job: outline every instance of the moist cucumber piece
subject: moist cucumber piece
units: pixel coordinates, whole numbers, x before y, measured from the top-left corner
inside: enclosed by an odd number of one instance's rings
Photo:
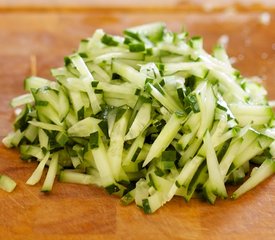
[[[90,72],[96,76],[95,79],[99,81],[100,82],[110,82],[111,79],[107,72],[101,67],[98,65],[91,62],[86,62],[86,64]]]
[[[99,89],[103,91],[103,95],[106,96],[106,93],[110,98],[110,96],[119,98],[120,96],[124,94],[125,96],[130,97],[134,96],[139,89],[130,83],[126,82],[121,83],[119,84],[114,81],[107,82],[99,81],[96,85],[95,89]]]
[[[56,153],[52,154],[51,159],[49,164],[49,168],[45,179],[43,185],[41,189],[42,192],[50,192],[52,189],[55,178],[57,174],[58,168],[58,163],[59,155],[57,151]]]
[[[126,61],[129,60],[141,61],[145,58],[144,57],[143,49],[139,49],[139,45],[135,46],[133,46],[129,45],[129,50],[133,52],[124,52],[120,50],[119,52],[119,50],[116,52],[106,53],[102,55],[96,57],[92,60],[97,64],[99,64],[103,62],[110,62],[115,59],[120,60]],[[134,52],[137,51],[139,52]],[[143,45],[142,47],[144,47]]]
[[[128,123],[130,116],[130,111],[128,110],[121,109],[119,110],[123,111],[122,116],[118,116],[121,114],[120,111],[117,111],[116,118],[120,118],[115,121],[114,125],[110,134],[110,138],[109,147],[107,151],[108,156],[110,163],[110,165],[114,178],[119,182],[129,181],[126,174],[122,168],[121,169],[123,155],[124,141],[126,133]]]
[[[185,73],[186,76],[195,76],[200,78],[204,78],[207,75],[208,71],[208,70],[202,62],[182,62],[178,63],[166,63],[164,66],[164,75],[172,75],[178,72],[182,72]]]
[[[200,138],[196,137],[189,145],[187,149],[181,153],[181,157],[179,161],[179,166],[184,166],[187,162],[193,158],[198,151],[201,146],[202,142],[202,138]]]
[[[7,192],[11,192],[14,191],[15,188],[17,184],[16,183],[12,178],[4,174],[1,174],[0,177],[0,188],[5,191]]]
[[[34,142],[38,135],[38,128],[35,126],[30,124],[25,130],[24,135],[32,144]]]
[[[153,189],[154,188],[150,194],[151,195],[147,197],[143,199],[142,200],[142,206],[145,213],[150,213],[154,212],[167,202],[167,194],[172,185],[172,182],[167,179],[158,176],[154,173],[152,172],[147,175],[150,181],[150,186],[151,184]]]
[[[95,175],[93,172],[93,175],[83,173],[69,170],[64,170],[60,172],[59,176],[59,180],[60,182],[73,183],[85,185],[97,184],[95,185],[101,186],[101,182],[99,176],[93,176]]]
[[[146,91],[151,95],[166,108],[169,112],[174,113],[172,112],[182,111],[182,107],[169,96],[162,87],[158,84],[153,85],[149,83],[147,83],[145,87],[146,87]]]
[[[5,146],[8,148],[10,148],[14,147],[12,143],[13,137],[14,139],[15,132],[10,132],[7,136],[2,139],[2,142],[4,145]],[[19,131],[20,133],[20,130],[16,130]],[[23,133],[22,136],[23,138]]]
[[[201,120],[197,135],[198,135],[198,138],[202,138],[206,131],[211,128],[211,127],[213,123],[216,105],[216,97],[215,97],[213,88],[206,82],[203,83],[202,83],[196,88],[196,92],[199,106],[201,114]]]
[[[213,50],[213,56],[217,59],[229,65],[229,66],[231,65],[229,57],[224,47],[220,45],[216,45]]]
[[[59,104],[57,92],[56,90],[46,86],[47,87],[43,87],[36,89],[37,90],[32,89],[32,94],[35,100],[36,107],[36,111],[38,119],[39,120],[43,122],[49,123],[53,123],[60,126],[62,125],[62,120],[64,120],[60,118],[59,111]]]
[[[209,199],[211,203],[213,200],[212,196],[211,192],[212,193],[223,198],[227,198],[227,192],[224,184],[224,180],[222,175],[220,169],[219,163],[216,155],[214,147],[212,143],[211,137],[208,131],[207,131],[204,137],[204,142],[206,150],[206,160],[208,168],[209,178],[207,182],[205,183],[204,188],[206,189],[207,195],[207,197],[210,193],[210,197]]]
[[[64,128],[61,126],[49,123],[42,122],[35,120],[31,120],[33,121],[29,121],[29,124],[39,128],[42,129],[52,131],[64,131]]]
[[[189,143],[190,142],[192,142],[196,136],[196,134],[199,128],[201,119],[201,113],[199,112],[200,113],[191,114],[189,115],[187,120],[183,126],[182,131],[183,129],[183,133],[181,137],[178,141],[178,143],[183,151]]]
[[[239,138],[232,140],[223,157],[220,162],[220,170],[223,177],[224,178],[225,178],[231,165],[233,161],[236,157],[239,151],[240,146],[242,143],[243,139],[242,138]]]
[[[274,152],[274,114],[267,98],[267,92],[261,84],[255,82],[253,77],[244,77],[231,64],[225,49],[218,46],[213,50],[213,55],[208,54],[203,48],[203,39],[199,37],[189,37],[187,31],[173,32],[160,22],[125,29],[123,36],[112,35],[98,29],[91,37],[83,39],[74,53],[64,58],[64,66],[50,70],[56,81],[52,81],[38,77],[27,78],[24,83],[26,93],[13,99],[10,104],[17,109],[12,132],[2,140],[5,146],[18,148],[22,159],[36,159],[39,165],[28,180],[27,184],[35,184],[40,181],[44,171],[49,168],[41,191],[51,191],[57,174],[59,181],[81,184],[94,184],[105,188],[108,193],[122,197],[122,202],[126,204],[134,202],[147,213],[153,213],[176,195],[188,201],[194,197],[204,197],[212,204],[218,198],[227,198],[226,185],[243,183],[232,198],[238,197],[274,173],[272,159]],[[244,183],[253,165],[261,166],[252,170],[251,177]]]
[[[139,110],[138,111],[136,116],[127,133],[124,139],[125,141],[133,139],[137,137],[142,134],[150,122],[151,118],[151,109],[152,107],[150,103],[143,103]]]
[[[28,159],[32,157],[34,157],[39,160],[43,158],[45,154],[44,155],[43,149],[42,149],[38,146],[33,145],[29,145],[25,144],[26,145],[20,145],[20,149],[21,157],[24,159]]]
[[[70,109],[70,106],[69,99],[68,99],[64,89],[61,87],[60,87],[58,95],[58,106],[59,106],[58,110],[59,114],[59,119],[60,117],[61,122],[63,122],[65,118],[68,114]]]
[[[207,166],[206,164],[202,164],[197,171],[195,175],[192,179],[185,194],[184,195],[185,200],[188,202],[194,195],[197,190],[197,192],[201,191],[201,186],[207,181],[208,177]]]
[[[14,108],[27,104],[32,103],[34,100],[33,96],[31,95],[33,94],[28,93],[26,94],[24,94],[14,98],[11,100],[10,105]]]
[[[135,199],[135,189],[132,189],[132,190],[128,192],[125,194],[124,195],[121,199],[121,203],[124,205],[128,205],[134,201]]]
[[[267,105],[257,105],[243,104],[231,103],[233,104],[229,104],[229,106],[233,114],[236,118],[240,126],[245,126],[250,124],[251,126],[255,126],[260,125],[269,124],[270,122],[274,117],[273,112],[271,107]]]
[[[186,117],[184,116],[179,116],[175,113],[173,114],[172,114],[170,118],[162,130],[159,134],[157,138],[153,143],[147,156],[143,164],[143,166],[145,166],[156,157],[159,157],[162,152],[167,148],[174,138],[181,126],[184,121],[185,121]]]
[[[98,126],[97,128],[95,134],[91,135],[94,137],[92,138],[96,138],[97,142],[95,142],[95,139],[93,139],[93,143],[94,143],[91,149],[94,161],[95,161],[95,165],[99,173],[99,175],[101,179],[102,185],[106,188],[114,186],[115,188],[115,183],[114,176],[111,169],[109,157],[105,146],[102,140],[102,139]],[[116,190],[114,187],[114,191],[118,191],[119,189]]]
[[[145,139],[145,135],[144,134],[140,134],[134,141],[131,145],[124,157],[123,161],[123,165],[125,166],[129,164],[130,162],[134,162],[138,159],[137,158],[143,147]]]
[[[30,120],[31,105],[27,104],[26,104],[20,112],[16,117],[16,118],[13,125],[15,130],[21,129],[21,132],[25,130],[27,128],[28,124],[28,120]]]
[[[51,153],[47,152],[44,157],[39,163],[35,170],[29,178],[26,183],[26,184],[30,185],[34,185],[39,182],[42,176],[44,168],[48,161],[50,156],[50,154]]]
[[[14,147],[18,147],[20,143],[24,137],[24,132],[25,131],[21,132],[20,129],[19,129],[14,132],[10,132],[5,138],[3,138],[2,142],[6,147],[10,148]]]
[[[154,43],[160,42],[162,38],[165,30],[165,24],[161,22],[155,22],[157,23],[153,23],[145,24],[140,26],[128,28],[123,32],[124,34],[125,35],[138,40],[142,40],[144,36]]]
[[[200,156],[195,156],[192,160],[188,161],[184,166],[177,177],[176,176],[175,182],[171,188],[168,193],[168,200],[171,200],[173,196],[177,193],[178,189],[182,187],[186,189],[188,189],[188,187],[196,172],[199,167],[205,159],[204,157]]]
[[[246,150],[236,156],[236,157],[233,161],[233,163],[234,169],[238,168],[257,155],[261,154],[274,140],[274,139],[270,137],[263,134],[260,134],[246,149]]]
[[[126,64],[119,61],[113,61],[112,66],[112,71],[117,74],[119,75],[131,83],[135,85],[140,88],[143,88],[145,83],[146,77],[147,76],[143,74],[136,70],[132,67]]]
[[[275,163],[273,159],[266,159],[261,165],[261,166],[254,170],[251,175],[246,182],[241,185],[232,195],[232,198],[235,199],[239,198],[242,195],[253,188],[259,184],[267,178],[274,174],[275,170]]]
[[[72,137],[86,137],[90,136],[91,133],[94,132],[98,125],[100,121],[101,120],[92,117],[88,117],[76,123],[70,127],[67,131],[69,136]]]
[[[32,76],[27,78],[24,80],[24,89],[27,91],[31,91],[31,89],[35,89],[35,90],[46,86],[50,86],[55,84],[55,82],[50,81],[44,78],[38,77],[36,76]]]
[[[94,114],[95,114],[101,111],[100,102],[93,89],[91,84],[94,80],[94,79],[87,66],[83,59],[77,54],[75,54],[70,56],[70,59],[76,68],[79,72],[83,82],[85,86],[86,91],[89,97],[91,106],[92,109]]]
[[[126,173],[131,173],[129,174],[138,173],[136,174],[141,173],[141,175],[144,175],[144,170],[147,170],[143,168],[142,169],[142,165],[144,161],[144,160],[148,153],[150,148],[150,145],[143,142],[142,144],[141,143],[140,141],[144,141],[146,139],[142,140],[142,135],[141,138],[137,138],[131,146],[128,153],[124,153],[125,158],[124,159],[122,165],[122,166]],[[137,144],[141,144],[143,146],[139,147]]]

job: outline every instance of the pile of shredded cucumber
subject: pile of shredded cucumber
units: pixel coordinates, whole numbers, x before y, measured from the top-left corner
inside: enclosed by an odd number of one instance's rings
[[[162,23],[158,22],[126,29],[121,36],[110,35],[99,29],[90,37],[82,40],[77,50],[71,55],[65,57],[64,66],[51,70],[55,82],[35,76],[25,79],[24,86],[27,93],[12,99],[11,106],[22,109],[15,119],[13,131],[2,141],[6,146],[18,148],[23,160],[39,162],[37,167],[26,183],[32,185],[42,181],[41,191],[51,191],[56,178],[61,182],[96,185],[105,188],[108,193],[120,196],[123,204],[135,203],[147,213],[154,212],[175,196],[179,196],[188,201],[194,197],[201,197],[213,204],[217,198],[225,199],[231,197],[235,199],[254,187],[274,173],[275,169],[275,133],[274,114],[267,98],[267,93],[263,86],[252,79],[243,76],[231,65],[230,60],[224,48],[217,45],[210,56],[203,48],[203,39],[199,37],[189,37],[186,31],[176,33],[171,31]],[[233,194],[228,194],[228,185],[237,185]],[[47,171],[45,179],[41,176]]]

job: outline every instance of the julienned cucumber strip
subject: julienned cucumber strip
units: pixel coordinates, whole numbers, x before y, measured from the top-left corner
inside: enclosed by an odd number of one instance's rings
[[[43,180],[41,191],[51,192],[56,178],[60,181],[85,185],[90,184],[104,187],[109,194],[114,194],[120,197],[123,204],[135,203],[147,213],[152,213],[175,196],[182,197],[188,202],[193,196],[201,196],[213,204],[219,198],[226,199],[228,195],[226,187],[231,183],[242,183],[231,197],[236,199],[275,173],[275,123],[273,110],[267,99],[267,91],[258,83],[254,82],[253,78],[243,77],[231,64],[225,49],[220,46],[215,47],[212,55],[203,50],[203,39],[199,37],[189,37],[187,32],[171,32],[163,23],[158,22],[125,29],[122,36],[114,36],[97,29],[91,37],[81,41],[77,51],[64,58],[64,66],[51,70],[56,82],[34,76],[25,79],[24,86],[26,93],[13,99],[10,104],[13,108],[23,108],[14,121],[14,130],[2,141],[5,146],[18,148],[23,160],[36,160],[40,163],[26,182],[31,186]],[[0,175],[0,187],[8,191],[14,189],[15,183],[6,176]],[[253,167],[251,177],[246,177]],[[41,176],[48,169],[45,179]]]

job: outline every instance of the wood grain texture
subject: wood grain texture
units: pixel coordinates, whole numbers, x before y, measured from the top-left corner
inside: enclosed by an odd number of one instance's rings
[[[43,9],[52,10],[57,10],[68,11],[77,9],[84,11],[97,8],[112,9],[124,9],[133,10],[138,8],[145,10],[151,9],[158,10],[162,9],[169,10],[173,10],[177,9],[193,11],[208,11],[206,12],[226,10],[229,8],[245,11],[250,10],[275,10],[275,0],[203,0],[149,0],[151,1],[143,0],[133,0],[129,1],[121,0],[111,0],[107,1],[97,0],[80,0],[76,1],[68,0],[35,0],[37,1],[29,0],[0,0],[0,9],[8,10],[22,10],[26,9],[31,10]]]
[[[214,206],[196,199],[187,204],[180,198],[175,198],[161,209],[152,215],[145,215],[134,205],[125,207],[120,205],[118,198],[107,195],[102,189],[91,186],[84,186],[56,183],[52,193],[46,194],[40,192],[41,184],[31,187],[24,184],[36,166],[36,163],[30,163],[20,160],[17,152],[0,145],[0,172],[8,175],[15,179],[18,185],[15,191],[10,194],[0,191],[0,239],[67,239],[177,239],[274,239],[275,231],[275,178],[270,178],[255,189],[236,201],[226,200],[218,200]],[[179,30],[183,24],[192,35],[203,35],[206,47],[209,51],[222,34],[229,37],[228,48],[229,54],[236,59],[236,67],[240,69],[243,75],[261,75],[264,79],[264,83],[268,90],[270,99],[275,98],[275,87],[274,83],[275,69],[275,15],[271,14],[271,22],[266,26],[259,21],[261,13],[253,12],[217,12],[209,14],[203,13],[161,12],[149,12],[137,11],[128,13],[118,10],[99,10],[87,12],[0,12],[0,125],[0,140],[10,131],[13,117],[12,109],[8,105],[11,98],[23,92],[23,79],[30,74],[30,56],[35,55],[37,59],[38,69],[38,75],[50,78],[49,69],[63,64],[63,56],[72,52],[77,46],[80,39],[89,36],[97,28],[104,28],[107,32],[118,34],[126,27],[153,21],[163,20],[172,30]]]

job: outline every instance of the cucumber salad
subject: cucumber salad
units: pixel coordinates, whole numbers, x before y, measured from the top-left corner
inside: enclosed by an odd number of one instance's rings
[[[186,31],[171,32],[164,23],[157,22],[125,29],[122,36],[108,34],[99,28],[91,37],[81,40],[78,49],[72,54],[64,58],[64,66],[50,70],[54,81],[35,76],[27,77],[24,82],[26,94],[13,98],[10,106],[21,110],[17,115],[13,125],[14,130],[3,139],[4,145],[9,148],[18,148],[23,160],[38,162],[37,167],[27,180],[26,184],[33,185],[42,181],[41,191],[48,192],[52,190],[55,181],[99,186],[105,188],[108,193],[121,197],[121,202],[126,205],[133,202],[147,213],[152,213],[176,196],[181,197],[188,202],[191,198],[200,197],[214,205],[216,199],[237,198],[256,186],[275,172],[275,127],[273,110],[267,99],[267,92],[262,85],[251,78],[245,77],[231,65],[230,60],[224,47],[216,45],[211,55],[204,50],[202,37],[190,37]],[[236,185],[235,191],[229,191],[228,185]],[[47,171],[45,178],[41,176]]]

